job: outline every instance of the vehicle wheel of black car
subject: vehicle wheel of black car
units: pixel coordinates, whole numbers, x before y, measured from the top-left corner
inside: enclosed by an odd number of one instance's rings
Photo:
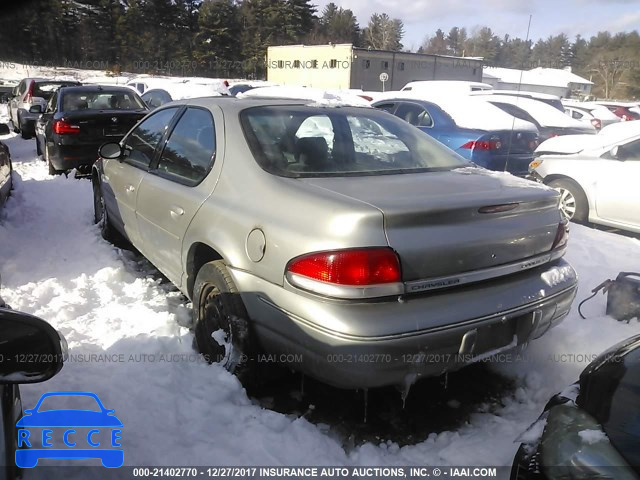
[[[100,185],[94,182],[93,188],[94,204],[94,223],[99,225],[101,235],[106,241],[113,242],[116,236],[114,229],[109,219]]]
[[[581,187],[575,181],[568,179],[557,179],[550,182],[549,186],[559,191],[561,196],[560,201],[560,210],[567,219],[580,223],[588,221],[588,200]]]
[[[26,139],[30,139],[32,136],[29,130],[25,125],[19,117],[18,124],[19,122],[19,128],[21,136],[21,138]]]
[[[224,263],[219,260],[207,263],[200,268],[195,279],[193,298],[194,306],[195,341],[198,349],[210,363],[217,362],[230,372],[236,375],[247,389],[257,384],[257,353],[256,342],[248,315],[239,293]]]

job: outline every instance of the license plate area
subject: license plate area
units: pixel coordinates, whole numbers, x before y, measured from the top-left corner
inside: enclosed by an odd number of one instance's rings
[[[124,136],[125,132],[127,131],[123,131],[122,127],[116,126],[112,126],[104,128],[103,133],[104,136]]]

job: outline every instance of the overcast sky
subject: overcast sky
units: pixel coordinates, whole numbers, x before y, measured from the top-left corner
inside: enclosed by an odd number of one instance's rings
[[[432,35],[440,27],[446,34],[453,26],[466,27],[470,33],[479,26],[489,26],[501,37],[507,34],[513,37],[526,38],[529,15],[532,15],[530,38],[535,40],[565,32],[571,40],[578,34],[588,38],[600,31],[607,30],[612,32],[640,30],[640,0],[333,0],[338,6],[351,9],[357,17],[361,28],[365,28],[372,13],[386,13],[393,18],[399,18],[404,22],[405,28],[404,46],[413,50],[418,48],[426,35]],[[318,5],[318,15],[330,0],[316,0]]]

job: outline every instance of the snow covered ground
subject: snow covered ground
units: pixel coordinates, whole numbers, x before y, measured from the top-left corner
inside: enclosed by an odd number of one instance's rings
[[[516,439],[537,417],[550,396],[575,380],[590,358],[616,342],[640,332],[638,321],[625,324],[604,316],[605,296],[599,295],[584,306],[589,319],[581,320],[575,308],[562,324],[531,345],[522,361],[494,366],[498,371],[515,379],[517,387],[497,404],[482,407],[455,431],[432,433],[423,443],[401,447],[386,441],[361,445],[347,451],[326,426],[312,424],[303,417],[284,415],[263,408],[247,396],[237,379],[218,366],[202,363],[192,348],[193,334],[182,325],[190,317],[190,307],[180,293],[154,275],[153,267],[130,252],[120,250],[102,240],[92,221],[92,194],[90,181],[48,176],[46,165],[36,157],[35,142],[12,135],[0,138],[11,150],[14,169],[14,192],[0,215],[0,267],[3,298],[15,308],[43,317],[65,335],[72,357],[56,377],[45,383],[22,387],[24,407],[31,408],[43,392],[62,390],[83,390],[97,393],[107,408],[113,408],[124,425],[122,437],[126,465],[510,465],[517,446]],[[573,225],[567,257],[580,274],[579,300],[587,296],[592,288],[621,271],[640,271],[640,242],[635,239]]]

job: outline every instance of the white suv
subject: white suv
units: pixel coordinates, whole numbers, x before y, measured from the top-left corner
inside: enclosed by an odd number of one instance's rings
[[[21,134],[23,138],[27,139],[32,137],[35,133],[35,123],[41,113],[45,110],[47,102],[58,88],[68,86],[76,86],[82,83],[75,81],[65,81],[40,78],[25,78],[20,83],[13,91],[13,97],[9,103],[9,115],[14,127],[14,131]]]

